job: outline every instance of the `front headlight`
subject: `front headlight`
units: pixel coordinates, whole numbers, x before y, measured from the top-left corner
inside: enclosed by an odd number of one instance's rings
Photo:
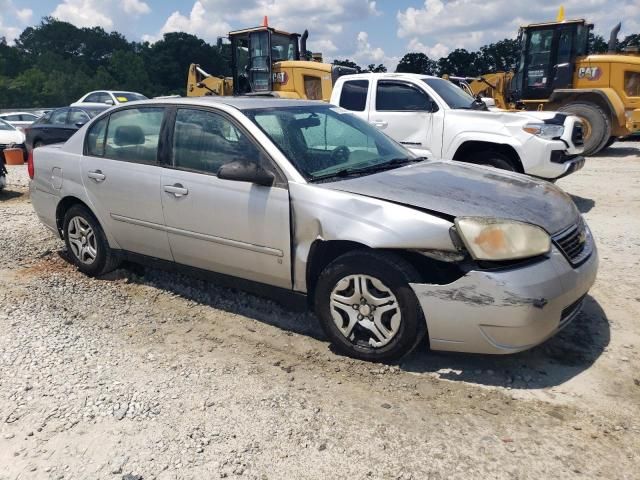
[[[455,219],[455,225],[467,248],[474,259],[498,261],[503,260],[512,260],[531,257],[547,253],[550,249],[551,243],[550,236],[540,227],[526,223],[504,219],[476,217],[460,217]]]
[[[560,125],[549,124],[539,123],[529,123],[522,127],[525,132],[547,139],[557,139],[561,137],[564,132],[564,126]]]

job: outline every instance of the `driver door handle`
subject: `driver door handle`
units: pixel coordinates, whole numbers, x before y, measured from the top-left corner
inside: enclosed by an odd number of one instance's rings
[[[87,174],[88,177],[99,183],[105,180],[106,179],[106,175],[105,175],[100,171],[102,170],[96,170],[94,171],[89,171]]]
[[[374,120],[370,122],[370,123],[376,127],[382,129],[386,128],[388,126],[388,122],[383,120]]]
[[[177,183],[173,185],[164,185],[164,191],[168,193],[172,194],[177,198],[188,195],[188,189],[183,186],[182,184],[178,183]]]

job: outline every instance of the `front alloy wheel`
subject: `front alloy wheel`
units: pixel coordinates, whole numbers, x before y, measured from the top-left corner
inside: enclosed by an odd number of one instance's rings
[[[337,351],[355,358],[371,361],[389,361],[402,357],[420,343],[426,332],[426,325],[420,306],[409,283],[421,282],[420,274],[404,259],[395,253],[372,250],[355,250],[338,257],[323,270],[318,279],[314,294],[315,310],[323,329]]]
[[[349,275],[338,281],[331,294],[331,314],[334,322],[339,331],[351,342],[355,344],[367,345],[377,348],[387,345],[395,336],[400,328],[401,320],[401,312],[396,298],[392,291],[381,281],[368,275]]]

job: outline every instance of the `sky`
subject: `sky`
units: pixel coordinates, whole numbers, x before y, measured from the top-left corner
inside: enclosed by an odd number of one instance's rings
[[[270,26],[287,31],[302,33],[306,27],[310,32],[308,48],[323,53],[325,61],[348,58],[362,65],[383,63],[391,70],[406,52],[423,52],[435,60],[457,48],[476,49],[480,46],[506,38],[515,38],[519,26],[529,23],[554,20],[561,2],[549,0],[307,0],[0,0],[0,35],[11,41],[27,26],[38,24],[43,16],[52,16],[80,27],[100,26],[109,31],[119,31],[130,40],[155,42],[166,32],[183,31],[197,35],[212,43],[231,30],[260,25],[264,15],[268,15]],[[640,0],[567,0],[563,2],[567,18],[584,18],[595,24],[595,32],[608,39],[609,32],[619,20],[623,22],[620,38],[631,33],[640,33]]]

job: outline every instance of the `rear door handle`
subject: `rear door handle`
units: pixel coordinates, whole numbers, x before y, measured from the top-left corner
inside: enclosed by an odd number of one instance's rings
[[[382,129],[386,128],[388,126],[388,122],[387,121],[379,120],[374,120],[370,122],[370,123],[376,127]]]
[[[105,175],[100,171],[102,170],[96,170],[94,171],[89,171],[87,174],[88,177],[99,183],[105,180],[106,179],[106,175]]]
[[[188,189],[183,186],[182,184],[177,183],[173,185],[164,185],[164,191],[172,194],[177,198],[188,195]]]

